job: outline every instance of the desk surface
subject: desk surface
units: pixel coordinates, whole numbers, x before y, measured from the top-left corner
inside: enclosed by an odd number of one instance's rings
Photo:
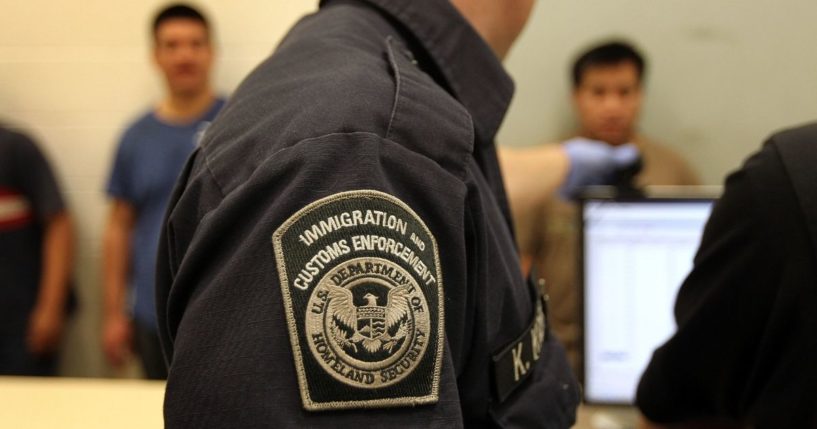
[[[122,429],[146,429],[163,427],[162,406],[164,391],[164,382],[136,380],[106,379],[0,377],[0,428],[50,429],[54,428],[75,429],[117,428]],[[632,427],[629,421],[634,421],[635,411],[631,408],[618,408],[583,406],[579,409],[576,429],[624,429]]]
[[[136,380],[103,379],[0,377],[0,427],[34,429],[47,428],[84,429],[107,428],[163,428],[162,407],[164,391],[164,382]]]
[[[573,429],[632,429],[637,426],[638,416],[637,410],[633,407],[594,406],[582,405],[579,409],[577,415],[577,421]]]

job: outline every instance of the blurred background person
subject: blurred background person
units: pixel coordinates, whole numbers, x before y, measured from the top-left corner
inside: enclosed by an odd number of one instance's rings
[[[168,200],[176,179],[188,157],[195,147],[197,133],[213,119],[224,104],[224,100],[215,95],[209,80],[214,56],[211,25],[201,12],[188,5],[174,4],[164,8],[156,15],[152,26],[153,60],[165,79],[167,94],[161,102],[130,125],[120,140],[107,187],[111,205],[103,241],[103,276],[104,304],[103,348],[108,362],[115,367],[121,367],[133,347],[141,359],[146,377],[153,379],[166,378],[166,369],[158,341],[154,300],[154,274],[160,227]]]
[[[643,56],[630,44],[619,41],[610,41],[592,47],[578,56],[571,69],[573,103],[578,119],[578,129],[573,137],[560,143],[566,153],[590,150],[581,148],[606,145],[612,148],[631,145],[636,147],[640,155],[640,163],[608,163],[608,169],[598,170],[599,162],[609,158],[612,153],[594,149],[596,163],[589,163],[583,168],[595,178],[583,185],[613,184],[637,189],[649,186],[675,185],[682,186],[699,184],[696,174],[679,154],[667,147],[654,142],[638,132],[638,121],[644,96],[644,80],[646,65]],[[566,346],[572,367],[578,372],[580,368],[579,343],[577,256],[578,232],[576,205],[572,200],[580,189],[562,189],[556,193],[529,186],[512,189],[513,183],[510,179],[508,187],[516,225],[523,269],[526,273],[532,266],[545,279],[550,297],[551,327]],[[515,176],[535,174],[535,159],[545,157],[544,153],[554,151],[543,146],[519,150]],[[505,164],[505,171],[514,171],[514,165]],[[583,164],[577,164],[577,169],[582,170]]]
[[[0,375],[23,375],[40,376],[55,375],[58,355],[71,300],[70,283],[73,254],[73,233],[70,218],[54,174],[46,159],[32,140],[24,134],[0,126]]]

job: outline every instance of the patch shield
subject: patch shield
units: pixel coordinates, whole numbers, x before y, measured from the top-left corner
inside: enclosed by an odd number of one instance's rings
[[[443,287],[436,241],[422,220],[402,201],[378,191],[361,190],[336,194],[310,204],[289,219],[272,235],[303,406],[308,410],[409,406],[437,402],[439,378],[443,346]]]

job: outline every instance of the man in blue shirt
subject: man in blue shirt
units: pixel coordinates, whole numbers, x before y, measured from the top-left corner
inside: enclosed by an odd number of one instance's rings
[[[198,11],[186,5],[177,4],[166,7],[157,14],[152,25],[154,60],[166,80],[167,95],[160,103],[129,126],[120,141],[107,187],[111,208],[104,236],[103,251],[104,314],[103,347],[109,363],[119,368],[125,361],[132,347],[141,358],[146,376],[153,379],[166,378],[166,369],[158,342],[154,298],[154,278],[156,254],[163,215],[176,179],[186,160],[195,147],[196,136],[216,115],[225,102],[214,95],[209,79],[213,56],[210,29],[206,18]]]

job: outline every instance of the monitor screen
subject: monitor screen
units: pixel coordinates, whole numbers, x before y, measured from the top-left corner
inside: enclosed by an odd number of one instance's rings
[[[584,364],[584,393],[586,402],[602,404],[633,404],[639,379],[655,349],[668,339],[675,329],[673,308],[678,289],[689,272],[713,203],[713,199],[647,199],[631,201],[588,199],[582,203],[582,249]]]

